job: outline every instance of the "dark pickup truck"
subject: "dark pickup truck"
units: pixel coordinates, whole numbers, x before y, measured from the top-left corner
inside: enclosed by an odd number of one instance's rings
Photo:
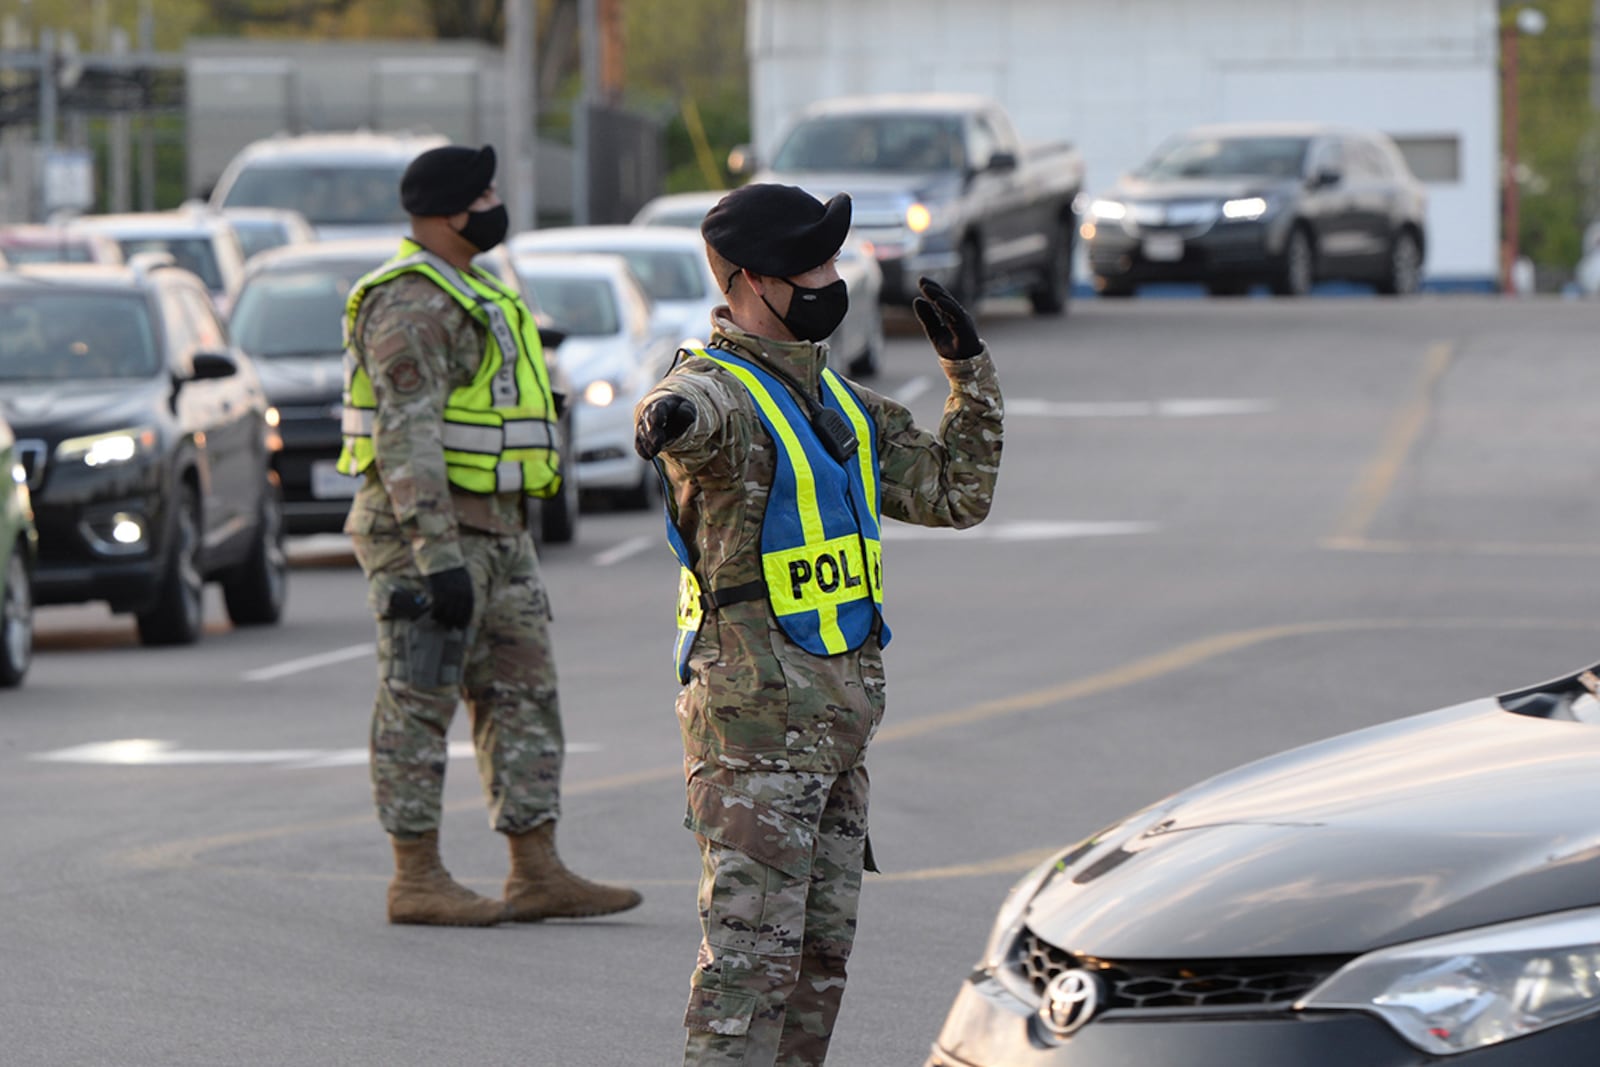
[[[1079,153],[1069,144],[1022,146],[1005,111],[994,100],[970,95],[931,93],[849,97],[820,102],[802,111],[785,130],[770,161],[754,161],[747,147],[736,149],[730,162],[738,173],[755,172],[753,180],[799,185],[823,199],[843,190],[852,196],[855,233],[871,243],[883,273],[882,302],[909,305],[921,275],[938,279],[969,305],[986,293],[1023,290],[1039,314],[1065,313],[1071,294],[1076,199],[1082,190],[1084,167]]]

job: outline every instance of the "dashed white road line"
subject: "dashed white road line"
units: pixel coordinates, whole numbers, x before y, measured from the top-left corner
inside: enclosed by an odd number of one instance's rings
[[[609,566],[666,542],[664,536],[652,536],[640,535],[621,542],[609,549],[594,556],[591,561],[598,566]]]
[[[908,404],[931,388],[931,380],[925,376],[918,376],[907,381],[894,395],[894,399],[903,404]]]
[[[369,642],[284,662],[274,665],[245,672],[242,677],[247,681],[265,681],[373,655],[375,654],[375,645]]]
[[[126,766],[221,765],[269,765],[287,769],[303,769],[363,765],[370,759],[368,749],[191,750],[182,748],[177,742],[155,739],[124,739],[91,743],[30,755],[28,759],[39,762]],[[474,750],[471,741],[451,741],[447,753],[451,759],[474,758]],[[568,742],[564,749],[569,753],[598,751],[601,747],[596,743]]]

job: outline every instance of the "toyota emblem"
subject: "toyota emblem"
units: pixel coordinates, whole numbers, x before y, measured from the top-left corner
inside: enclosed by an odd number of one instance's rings
[[[1043,1023],[1055,1035],[1062,1038],[1070,1036],[1090,1021],[1100,1006],[1100,980],[1091,972],[1081,969],[1069,969],[1055,976],[1046,986],[1039,1014]]]

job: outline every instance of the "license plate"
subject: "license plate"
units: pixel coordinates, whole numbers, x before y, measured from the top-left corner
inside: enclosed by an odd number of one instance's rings
[[[330,460],[313,461],[311,472],[311,488],[312,496],[318,499],[327,499],[352,498],[363,481],[361,477],[343,474],[337,470],[336,461]]]
[[[1183,259],[1184,246],[1182,237],[1172,234],[1158,234],[1144,237],[1143,252],[1146,259],[1159,262],[1171,262]]]

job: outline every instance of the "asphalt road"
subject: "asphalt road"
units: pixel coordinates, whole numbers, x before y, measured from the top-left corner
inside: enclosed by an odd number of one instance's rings
[[[1431,296],[1401,303],[1367,299],[1081,302],[1066,320],[1031,319],[1020,305],[991,303],[983,321],[1008,395],[1007,448],[995,510],[986,525],[960,535],[894,528],[885,536],[891,708],[872,753],[874,846],[886,874],[868,879],[850,984],[830,1061],[843,1065],[919,1065],[1009,883],[1038,856],[1206,775],[1298,743],[1550,677],[1600,660],[1596,594],[1600,413],[1591,396],[1600,304]],[[270,631],[230,631],[215,600],[210,633],[194,649],[141,650],[128,623],[93,607],[41,611],[38,659],[24,689],[0,696],[0,1063],[24,1065],[540,1065],[630,1067],[678,1062],[686,987],[697,944],[694,842],[684,829],[670,657],[675,572],[654,513],[586,515],[578,543],[546,551],[569,741],[561,851],[580,872],[641,887],[645,905],[614,920],[470,930],[391,928],[382,920],[389,851],[371,811],[363,751],[374,679],[362,579],[337,538],[298,542],[287,620]],[[497,893],[506,866],[502,841],[488,829],[470,758],[452,761],[443,839],[448,866],[480,891]],[[904,322],[892,337],[880,386],[936,421],[944,393],[930,349]]]

